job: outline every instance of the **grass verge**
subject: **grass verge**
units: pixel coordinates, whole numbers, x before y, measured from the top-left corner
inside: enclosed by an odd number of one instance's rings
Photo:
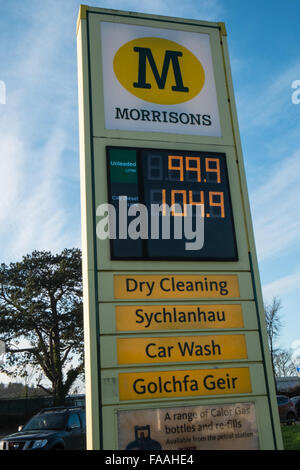
[[[297,425],[283,425],[281,426],[283,442],[284,446],[284,450],[300,450],[300,424],[295,424]]]

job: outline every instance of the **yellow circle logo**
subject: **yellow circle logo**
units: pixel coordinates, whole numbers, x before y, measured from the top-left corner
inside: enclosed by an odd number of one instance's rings
[[[136,39],[126,43],[119,49],[115,55],[113,65],[115,74],[118,80],[125,89],[135,96],[143,100],[153,103],[165,105],[172,105],[186,102],[192,99],[200,92],[204,85],[205,81],[205,73],[201,64],[194,54],[186,48],[175,42],[161,38],[150,37]]]

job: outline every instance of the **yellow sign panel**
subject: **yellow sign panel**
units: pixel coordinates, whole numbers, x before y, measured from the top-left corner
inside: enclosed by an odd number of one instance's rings
[[[142,274],[140,275],[128,274],[126,275],[114,275],[114,296],[118,299],[143,299],[147,298],[151,299],[170,298],[238,298],[240,295],[237,275],[206,275],[184,274],[170,275],[166,274],[162,275],[156,275]]]
[[[240,368],[179,370],[171,371],[161,371],[122,373],[119,374],[119,396],[120,400],[136,400],[181,397],[185,397],[250,393],[252,392],[249,367],[242,367]]]
[[[161,337],[135,338],[125,338],[117,339],[117,350],[118,364],[140,364],[170,362],[205,361],[214,360],[222,360],[247,359],[247,351],[245,335],[239,334],[234,335],[214,335]]]
[[[242,309],[241,304],[220,304],[214,305],[210,305],[128,305],[119,305],[115,307],[116,315],[116,327],[117,331],[139,331],[162,330],[197,329],[236,328],[244,328]]]

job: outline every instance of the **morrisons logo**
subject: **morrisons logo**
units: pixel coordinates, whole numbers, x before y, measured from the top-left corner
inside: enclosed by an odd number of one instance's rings
[[[121,47],[115,55],[113,64],[115,74],[120,83],[128,92],[141,99],[152,103],[168,105],[183,103],[190,100],[199,94],[205,83],[205,72],[199,60],[186,48],[172,41],[161,38],[153,38],[141,38],[128,42]]]

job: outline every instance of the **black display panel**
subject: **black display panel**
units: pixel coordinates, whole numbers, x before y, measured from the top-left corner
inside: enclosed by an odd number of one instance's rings
[[[232,261],[238,258],[226,161],[226,154],[220,153],[119,147],[107,147],[108,189],[108,200],[115,208],[116,237],[111,240],[111,259],[128,260],[207,260]]]

